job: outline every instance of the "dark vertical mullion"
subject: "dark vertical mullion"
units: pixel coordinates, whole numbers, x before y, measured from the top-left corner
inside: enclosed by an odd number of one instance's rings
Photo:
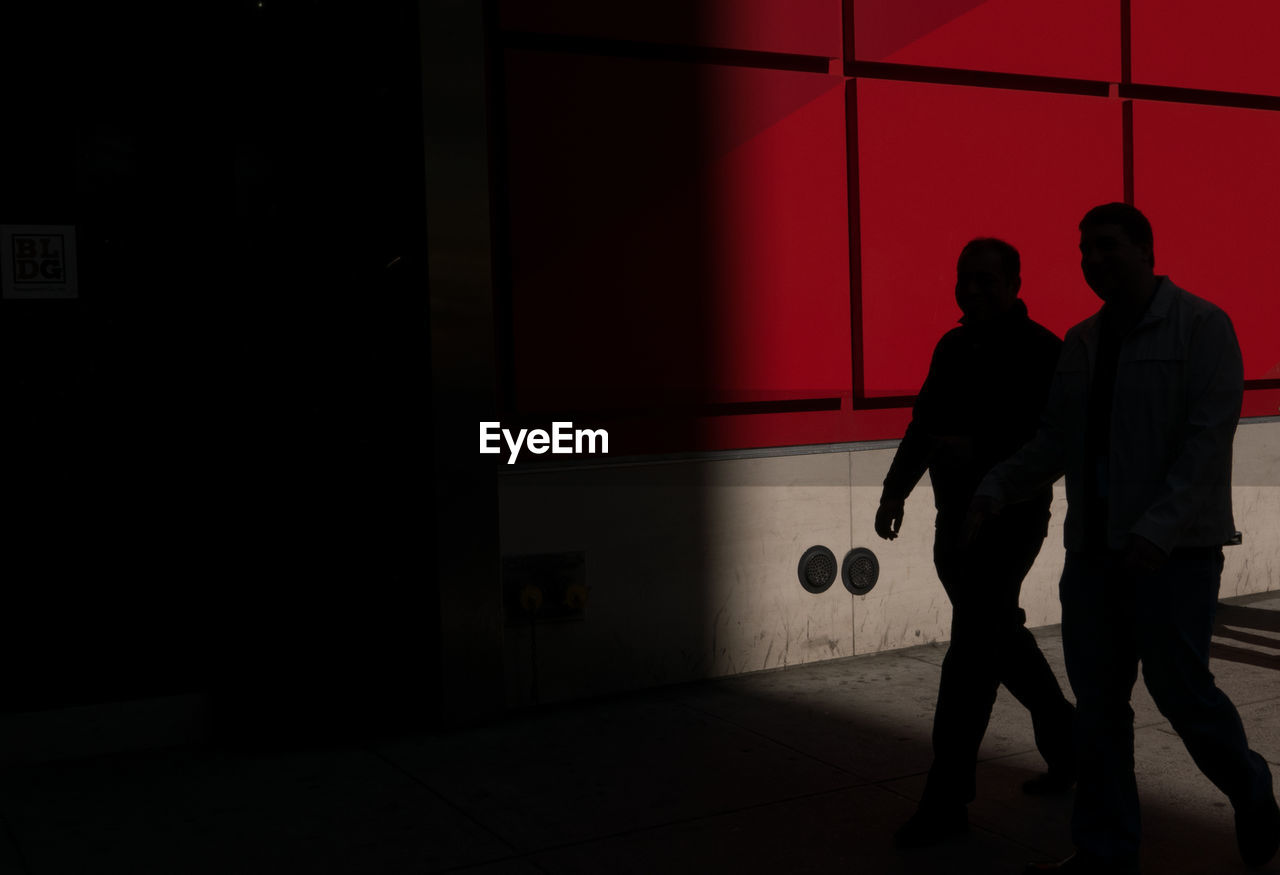
[[[1133,206],[1135,197],[1134,186],[1134,157],[1133,112],[1132,100],[1124,100],[1122,104],[1122,149],[1124,202]],[[1120,35],[1121,85],[1126,86],[1132,83],[1131,32],[1131,0],[1120,0]]]
[[[859,164],[858,141],[857,80],[850,77],[846,82],[846,137],[847,189],[849,241],[850,325],[853,408],[858,408],[858,401],[865,396],[862,325],[862,297]]]
[[[859,400],[865,395],[861,304],[862,294],[860,208],[860,186],[858,150],[857,78],[845,78],[846,144],[846,196],[848,216],[851,393],[850,408],[851,414],[859,408]],[[852,11],[852,0],[845,0],[840,4],[842,47],[841,68],[847,77],[856,58],[854,27],[856,21]]]
[[[1134,186],[1134,151],[1133,100],[1123,100],[1122,105],[1122,146],[1124,202],[1133,206],[1135,197]]]
[[[1131,0],[1120,0],[1120,20],[1121,84],[1128,84],[1132,83],[1131,56]]]

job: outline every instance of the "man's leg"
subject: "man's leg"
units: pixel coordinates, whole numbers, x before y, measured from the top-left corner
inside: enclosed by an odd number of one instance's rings
[[[1072,821],[1072,838],[1078,850],[1093,857],[1122,864],[1136,862],[1140,835],[1140,818],[1133,757],[1133,713],[1129,700],[1137,675],[1137,648],[1134,639],[1134,589],[1109,575],[1106,557],[1069,552],[1061,583],[1063,645],[1068,675],[1077,700],[1075,726],[1078,783]]]
[[[1057,679],[1041,651],[1035,638],[1025,625],[1026,615],[1019,605],[1021,585],[1033,565],[1043,543],[1043,536],[1035,533],[1011,538],[1006,547],[993,558],[991,587],[1001,601],[995,607],[995,615],[1006,619],[999,631],[999,678],[1009,691],[1030,712],[1037,747],[1047,764],[1049,782],[1033,779],[1031,792],[1050,792],[1054,789],[1066,790],[1074,778],[1074,746],[1072,732],[1074,708],[1064,695]]]
[[[1229,798],[1239,813],[1274,806],[1271,773],[1264,759],[1250,749],[1239,714],[1227,695],[1217,688],[1207,663],[1222,566],[1221,550],[1188,557],[1175,555],[1161,570],[1138,581],[1139,644],[1145,682],[1162,714],[1169,719],[1201,771]]]
[[[992,637],[990,591],[968,553],[935,548],[935,567],[952,604],[951,641],[943,661],[932,735],[934,758],[926,785],[924,804],[965,805],[974,798],[977,755],[989,721],[999,684],[998,650]]]
[[[935,757],[926,797],[964,804],[974,799],[976,762],[1000,682],[1004,682],[1013,694],[1031,713],[1038,746],[1052,769],[1073,772],[1072,709],[1033,636],[1025,626],[1025,612],[1018,606],[1021,584],[1039,552],[1044,536],[1036,531],[1029,535],[1021,531],[994,530],[967,550],[949,550],[940,536],[934,564],[953,605],[952,640],[943,664],[933,735]]]
[[[1047,781],[1033,783],[1031,792],[1065,792],[1074,780],[1075,770],[1074,735],[1073,731],[1075,708],[1063,693],[1056,677],[1030,631],[1022,623],[1013,633],[1004,654],[1005,671],[1001,679],[1009,691],[1030,712],[1036,746],[1048,767]]]
[[[932,734],[934,757],[926,784],[923,804],[940,805],[965,805],[975,797],[975,775],[978,752],[987,727],[999,684],[988,641],[984,641],[977,626],[964,616],[966,608],[953,606],[952,640],[943,661]]]
[[[934,844],[966,828],[966,804],[974,798],[976,760],[999,683],[989,636],[982,627],[983,612],[978,605],[983,591],[969,575],[969,569],[960,552],[946,549],[944,542],[935,545],[935,567],[952,604],[951,641],[943,661],[932,731],[933,758],[918,811],[894,836],[899,847],[918,847]]]

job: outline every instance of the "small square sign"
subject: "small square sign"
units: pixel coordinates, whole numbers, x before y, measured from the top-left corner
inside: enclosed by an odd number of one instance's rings
[[[34,226],[6,225],[0,228],[0,285],[5,299],[78,298],[76,262],[75,226]]]

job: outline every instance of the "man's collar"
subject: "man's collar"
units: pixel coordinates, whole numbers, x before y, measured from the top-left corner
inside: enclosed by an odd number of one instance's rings
[[[1158,275],[1156,288],[1136,326],[1145,325],[1167,317],[1179,290],[1166,275]],[[1106,306],[1102,307],[1081,323],[1082,337],[1087,345],[1093,346],[1101,330],[1103,317]]]
[[[1151,299],[1148,303],[1141,321],[1145,322],[1163,318],[1167,316],[1172,306],[1175,295],[1176,288],[1166,275],[1159,275],[1157,279],[1157,285]]]
[[[1117,319],[1123,320],[1123,324],[1127,326],[1125,330],[1163,318],[1167,315],[1172,304],[1174,288],[1167,276],[1155,276],[1155,287],[1140,311],[1124,317],[1120,316],[1121,311],[1112,303],[1105,303],[1098,312],[1098,318],[1104,324],[1116,324]]]

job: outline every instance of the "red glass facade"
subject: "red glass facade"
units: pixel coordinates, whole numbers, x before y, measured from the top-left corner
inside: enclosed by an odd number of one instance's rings
[[[1199,28],[1208,46],[1226,46],[1253,13],[1270,14],[1268,3],[1231,2],[1224,20],[1205,25],[1198,4],[1110,0],[893,3],[881,0],[589,4],[572,0],[500,3],[493,33],[500,77],[496,189],[505,200],[499,246],[506,387],[510,419],[577,418],[611,426],[616,454],[780,446],[900,437],[937,338],[955,324],[954,260],[966,239],[990,235],[1009,239],[1023,255],[1023,295],[1033,316],[1060,334],[1098,306],[1079,274],[1075,224],[1090,205],[1129,197],[1153,219],[1158,270],[1226,308],[1236,322],[1246,359],[1246,416],[1276,413],[1280,374],[1280,298],[1270,293],[1280,271],[1267,256],[1280,203],[1280,113],[1267,102],[1280,83],[1266,67],[1218,48],[1189,67],[1181,60]],[[1228,91],[1219,104],[1254,95],[1257,106],[1214,105],[1214,92]]]
[[[751,68],[511,51],[507,59],[509,122],[513,279],[516,397],[522,408],[587,410],[837,397],[850,389],[848,221],[843,81],[825,75]]]
[[[851,31],[854,60],[968,70],[1118,82],[1120,71],[1121,0],[985,0],[913,0],[855,0],[845,22]]]
[[[933,346],[941,335],[955,326],[960,314],[954,301],[955,261],[964,243],[977,236],[997,236],[1017,246],[1023,258],[1023,298],[1032,316],[1059,334],[1095,310],[1097,302],[1081,279],[1073,230],[1081,215],[1094,204],[1123,198],[1123,168],[1119,150],[1122,122],[1119,101],[1084,96],[881,80],[857,81],[862,337],[862,386],[867,397],[913,395],[924,380]]]
[[[1132,24],[1132,78],[1135,83],[1259,95],[1280,95],[1280,66],[1276,62],[1276,37],[1280,30],[1280,4],[1262,0],[1130,0]]]

